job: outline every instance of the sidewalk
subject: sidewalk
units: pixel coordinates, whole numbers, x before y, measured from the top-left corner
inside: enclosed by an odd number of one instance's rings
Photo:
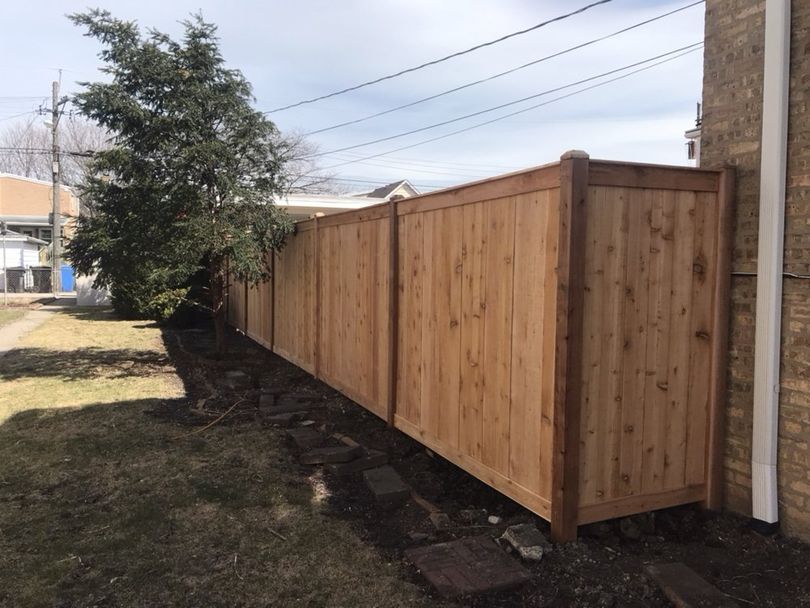
[[[15,348],[22,337],[35,329],[45,321],[56,311],[75,306],[75,299],[67,298],[60,298],[36,310],[32,310],[21,319],[3,327],[0,327],[0,359]]]

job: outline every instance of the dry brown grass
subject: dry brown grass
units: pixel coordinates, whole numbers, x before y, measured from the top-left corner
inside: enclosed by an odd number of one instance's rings
[[[8,308],[0,308],[0,327],[11,323],[23,317],[27,311],[26,309],[13,307]]]
[[[159,330],[141,323],[116,320],[109,312],[58,313],[26,339],[23,350],[0,361],[0,606],[400,606],[431,605],[418,588],[403,580],[402,564],[385,562],[377,551],[364,543],[347,523],[326,517],[311,484],[297,474],[296,465],[277,434],[257,425],[215,426],[200,435],[174,439],[189,429],[155,413],[181,407],[183,390],[163,347]]]

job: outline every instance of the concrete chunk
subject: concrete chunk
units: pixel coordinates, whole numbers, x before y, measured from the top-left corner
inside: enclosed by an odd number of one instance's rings
[[[314,449],[301,455],[300,460],[302,464],[345,463],[355,459],[362,454],[362,449],[358,446],[354,447],[350,446],[340,446],[338,447],[326,447]]]
[[[668,564],[657,564],[646,567],[647,573],[656,581],[667,598],[678,608],[696,608],[708,606],[720,608],[739,608],[738,604],[702,578],[695,572],[682,563],[670,563]]]
[[[410,490],[395,470],[389,465],[367,470],[363,473],[366,484],[374,495],[378,503],[390,506],[403,504],[410,497]]]

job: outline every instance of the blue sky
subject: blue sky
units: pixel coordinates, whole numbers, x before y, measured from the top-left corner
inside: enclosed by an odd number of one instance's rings
[[[586,5],[590,1],[470,0],[312,0],[256,2],[199,0],[166,2],[120,0],[94,3],[118,16],[172,33],[180,32],[178,21],[197,9],[218,25],[223,54],[231,66],[241,69],[254,86],[257,108],[266,110],[340,89],[472,46]],[[683,132],[694,124],[695,104],[701,97],[702,50],[644,72],[487,126],[412,149],[334,169],[343,179],[384,181],[405,178],[424,186],[446,185],[552,161],[569,148],[585,149],[592,157],[687,165]],[[271,115],[281,130],[306,132],[380,111],[490,75],[688,4],[688,0],[673,2],[615,0],[574,17],[477,52],[359,91]],[[517,99],[686,46],[703,39],[703,5],[698,5],[655,23],[484,84],[363,123],[311,137],[323,152],[407,131]],[[3,10],[6,27],[0,45],[0,128],[11,121],[8,117],[36,106],[40,101],[9,96],[49,96],[50,82],[62,67],[63,90],[75,93],[77,80],[98,78],[97,42],[85,38],[63,15],[87,8],[87,1],[43,0],[36,3],[5,3]],[[531,101],[502,111],[395,140],[323,157],[324,167],[414,143],[530,105]],[[347,187],[363,188],[357,182],[345,181]]]

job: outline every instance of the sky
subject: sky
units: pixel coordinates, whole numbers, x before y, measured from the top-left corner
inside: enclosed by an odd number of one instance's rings
[[[0,40],[0,129],[49,100],[52,81],[61,75],[63,94],[79,92],[78,81],[100,79],[99,45],[65,17],[93,5],[109,10],[113,15],[178,36],[182,31],[181,21],[196,11],[218,26],[222,53],[230,67],[239,68],[254,87],[255,108],[267,111],[375,79],[500,37],[590,4],[594,0],[304,0],[290,1],[140,0],[102,1],[40,0],[39,2],[3,2],[4,33]],[[567,149],[583,149],[593,158],[687,165],[684,131],[694,126],[696,102],[701,99],[702,49],[622,79],[469,131],[396,152],[390,152],[562,96],[632,70],[621,72],[485,114],[396,139],[341,152],[336,150],[418,129],[554,89],[703,41],[703,3],[661,20],[462,91],[357,124],[307,136],[322,154],[317,160],[349,190],[359,191],[404,178],[424,191],[555,161]],[[567,19],[431,67],[352,92],[269,115],[282,132],[305,133],[393,108],[521,65],[687,5],[692,1],[614,0]]]

